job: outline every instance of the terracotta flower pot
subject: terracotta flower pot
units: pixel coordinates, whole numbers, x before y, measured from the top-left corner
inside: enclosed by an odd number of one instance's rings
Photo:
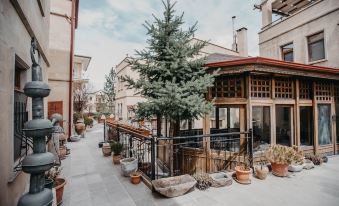
[[[119,155],[113,155],[112,160],[113,158],[113,164],[120,164],[121,157],[120,153]]]
[[[141,174],[139,173],[133,173],[129,176],[131,177],[131,182],[134,184],[139,184],[141,181]]]
[[[102,150],[104,156],[110,156],[111,154],[111,147],[109,143],[103,143]]]
[[[272,169],[272,173],[277,176],[282,177],[286,177],[288,173],[288,164],[281,164],[275,163],[271,163]]]
[[[64,187],[66,183],[66,180],[63,178],[57,178],[56,181],[55,186],[56,184],[55,188],[56,192],[57,205],[61,204],[63,196]]]
[[[249,170],[245,170],[241,167],[240,166],[236,166],[235,169],[236,173],[236,177],[238,181],[243,182],[248,182],[250,178],[249,176],[251,171],[250,172],[250,168]]]

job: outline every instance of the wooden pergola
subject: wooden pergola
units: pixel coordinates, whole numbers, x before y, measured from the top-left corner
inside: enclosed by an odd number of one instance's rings
[[[245,131],[252,128],[258,133],[267,134],[264,138],[268,144],[285,144],[290,146],[295,145],[299,147],[306,153],[336,154],[339,150],[338,118],[339,110],[339,69],[288,62],[259,57],[252,58],[241,58],[222,61],[210,62],[205,65],[208,72],[214,72],[219,69],[213,88],[210,88],[207,97],[215,106],[216,110],[212,119],[210,114],[204,117],[203,134],[210,134],[210,128],[231,128],[229,117],[230,109],[235,108],[237,114],[233,116],[239,124],[235,126],[241,131]],[[227,114],[221,121],[219,113],[222,111]],[[257,144],[262,144],[260,137]],[[266,118],[266,124],[261,120]],[[258,117],[258,121],[253,117]]]

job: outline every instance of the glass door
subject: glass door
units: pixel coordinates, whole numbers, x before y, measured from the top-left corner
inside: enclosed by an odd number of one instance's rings
[[[332,142],[332,138],[331,119],[331,105],[329,104],[318,104],[318,141],[319,145],[324,145],[333,143]]]
[[[286,145],[287,146],[291,146],[292,134],[293,134],[292,129],[293,115],[292,110],[292,106],[278,105],[276,105],[276,144]]]

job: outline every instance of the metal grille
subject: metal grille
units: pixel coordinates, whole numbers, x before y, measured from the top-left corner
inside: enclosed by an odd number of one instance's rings
[[[293,80],[289,78],[277,78],[275,81],[275,97],[278,98],[294,98],[294,87]]]
[[[252,76],[251,81],[251,97],[260,98],[270,98],[271,96],[271,82],[269,77],[259,76]]]
[[[334,87],[334,97],[336,101],[339,101],[339,82],[335,82]],[[339,134],[339,131],[336,132]]]
[[[302,99],[312,99],[312,82],[310,81],[304,80],[300,80],[299,88],[300,86],[299,93],[299,98]]]
[[[26,137],[23,132],[24,124],[24,123],[28,121],[28,112],[26,111],[27,101],[27,96],[23,93],[19,91],[15,91],[14,94],[14,149],[14,160],[16,163],[14,167],[14,171],[19,171],[21,168],[21,162],[23,159],[27,154],[32,144],[32,140]]]
[[[220,76],[216,78],[214,85],[214,86],[212,89],[212,97],[216,97],[235,98],[239,98],[244,96],[243,91],[242,93],[243,78],[242,78],[239,76],[227,76],[223,75],[225,76]]]
[[[331,84],[327,82],[318,82],[316,83],[316,87],[315,90],[316,88],[315,94],[316,92],[316,99],[322,101],[330,101],[331,99]]]

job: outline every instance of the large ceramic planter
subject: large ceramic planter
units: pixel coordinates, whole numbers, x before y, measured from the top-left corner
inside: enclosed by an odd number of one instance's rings
[[[256,166],[255,167],[255,176],[259,179],[263,180],[266,179],[267,175],[268,175],[269,171],[268,167],[265,165],[258,165]]]
[[[275,163],[271,163],[272,169],[272,174],[273,174],[280,177],[286,177],[288,173],[288,164],[281,164]]]
[[[188,192],[189,191],[196,185],[197,181],[191,176],[187,174],[185,175],[177,176],[173,177],[163,178],[155,180],[152,181],[152,184],[155,190],[161,194],[167,197],[173,197],[180,196]]]
[[[236,177],[239,182],[248,182],[250,178],[250,174],[251,170],[250,169],[246,170],[242,169],[240,166],[236,166],[235,169],[236,173]]]
[[[118,165],[116,164],[120,164],[121,157],[120,153],[119,155],[115,155],[115,153],[112,157],[113,164]]]
[[[75,129],[77,133],[77,134],[82,135],[86,128],[86,125],[82,122],[77,122],[75,125]]]
[[[136,171],[138,167],[138,163],[137,159],[133,158],[127,158],[120,160],[121,168],[121,169],[123,176],[129,177],[131,173],[135,172]]]
[[[63,178],[57,178],[56,181],[55,186],[56,184],[55,188],[56,192],[57,205],[60,205],[62,202],[64,187],[66,183],[66,180]]]
[[[102,150],[104,156],[110,156],[111,154],[111,147],[109,143],[103,143]]]

